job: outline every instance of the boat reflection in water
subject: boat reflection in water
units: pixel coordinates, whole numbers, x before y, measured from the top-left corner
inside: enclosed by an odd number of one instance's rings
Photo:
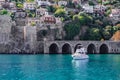
[[[81,68],[82,69],[87,67],[87,62],[88,64],[89,59],[84,59],[86,60],[72,60],[72,62],[73,66],[77,68]]]
[[[73,71],[73,75],[75,78],[75,80],[82,80],[80,79],[84,80],[88,80],[87,77],[89,75],[88,72],[88,65],[89,59],[85,59],[83,60],[72,60]]]

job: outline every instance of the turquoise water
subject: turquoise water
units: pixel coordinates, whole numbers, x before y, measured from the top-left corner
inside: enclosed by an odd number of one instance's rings
[[[89,60],[73,61],[70,55],[0,55],[0,80],[120,80],[120,55],[114,55],[108,54],[110,55],[90,55],[89,54],[90,58]]]

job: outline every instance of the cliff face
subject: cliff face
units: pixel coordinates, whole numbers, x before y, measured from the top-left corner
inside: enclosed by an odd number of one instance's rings
[[[11,48],[9,44],[10,40],[11,33],[10,35],[11,31],[12,21],[10,17],[5,15],[0,15],[0,53],[4,53],[4,52],[8,53],[9,52]]]
[[[120,30],[116,31],[114,35],[113,35],[111,39],[114,41],[120,41]]]

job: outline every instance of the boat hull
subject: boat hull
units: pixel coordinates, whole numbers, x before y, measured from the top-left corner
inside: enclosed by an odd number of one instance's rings
[[[88,59],[90,57],[88,55],[84,54],[73,54],[72,57],[74,60],[81,60]]]

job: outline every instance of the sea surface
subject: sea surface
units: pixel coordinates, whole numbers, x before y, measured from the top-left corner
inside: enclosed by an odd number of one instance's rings
[[[46,55],[43,54],[39,55],[0,55],[0,80],[120,80],[120,55],[115,54],[113,55],[114,54],[92,55],[94,54],[89,55],[90,59],[86,60],[72,60],[71,55]]]

